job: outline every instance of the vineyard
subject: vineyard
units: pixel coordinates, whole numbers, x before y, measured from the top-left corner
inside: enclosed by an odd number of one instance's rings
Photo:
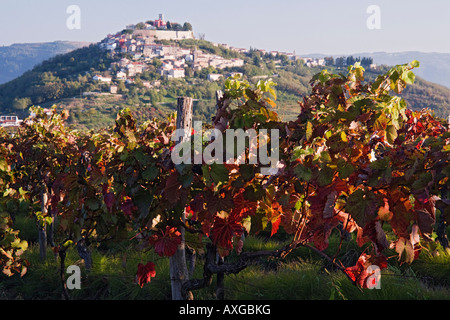
[[[316,299],[450,299],[450,247],[447,237],[447,224],[450,220],[449,175],[450,150],[448,124],[427,110],[415,111],[408,109],[400,93],[416,79],[412,70],[420,63],[397,65],[371,83],[364,81],[364,68],[358,63],[348,68],[348,74],[331,74],[325,70],[311,78],[312,93],[299,101],[300,111],[296,121],[283,122],[276,112],[276,83],[263,79],[253,86],[238,77],[226,79],[224,92],[217,92],[216,115],[199,129],[192,124],[192,98],[178,98],[178,112],[165,119],[153,119],[139,125],[129,109],[119,111],[114,127],[82,133],[64,124],[68,111],[44,113],[42,108],[33,108],[36,117],[26,119],[18,130],[12,134],[0,128],[0,257],[2,270],[0,296],[7,299]],[[234,160],[230,162],[226,146],[233,142],[225,132],[229,129],[260,132],[255,141],[246,140],[244,150],[232,150]],[[67,267],[78,264],[82,271],[81,289],[69,289]],[[252,146],[268,151],[255,161],[251,157]],[[278,156],[268,169],[264,158],[271,158]],[[266,133],[277,132],[276,139]]]

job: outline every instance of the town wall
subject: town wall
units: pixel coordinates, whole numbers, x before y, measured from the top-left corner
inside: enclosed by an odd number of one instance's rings
[[[145,37],[153,37],[157,39],[158,40],[176,40],[189,39],[193,39],[195,38],[192,31],[182,31],[162,30],[134,30],[133,33],[135,35],[141,35]]]

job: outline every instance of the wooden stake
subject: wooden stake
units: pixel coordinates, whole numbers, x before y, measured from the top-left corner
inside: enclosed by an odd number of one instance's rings
[[[184,298],[181,290],[183,283],[189,280],[189,275],[186,261],[185,248],[185,232],[184,228],[180,228],[181,238],[181,242],[177,249],[176,254],[170,257],[170,274],[171,282],[172,300],[183,300]],[[179,97],[177,105],[177,129],[184,129],[184,136],[177,143],[185,141],[189,138],[192,128],[192,119],[193,99],[189,97]],[[193,299],[192,292],[185,297],[188,301]],[[185,216],[183,212],[182,217],[183,226],[185,224]]]

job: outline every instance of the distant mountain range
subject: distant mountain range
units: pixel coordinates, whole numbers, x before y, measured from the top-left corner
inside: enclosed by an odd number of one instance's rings
[[[369,56],[373,58],[375,63],[379,64],[394,65],[405,63],[409,62],[413,60],[417,60],[421,63],[418,69],[414,70],[415,74],[429,81],[446,86],[446,87],[450,88],[450,53],[441,53],[431,52],[431,53],[412,51],[408,52],[390,53],[383,52],[367,53],[361,53],[360,56]]]
[[[375,63],[379,65],[383,64],[390,66],[408,63],[414,60],[418,60],[420,63],[420,67],[414,70],[414,73],[419,76],[428,81],[445,86],[450,89],[450,53],[425,52],[413,51],[408,51],[404,52],[398,52],[394,53],[384,52],[368,52],[349,54],[337,55],[332,55],[334,58],[342,56],[347,56],[351,55],[355,57],[372,57]],[[313,57],[322,57],[329,56],[331,55],[317,54],[318,53],[307,55]]]
[[[39,43],[29,43],[13,44],[9,46],[0,46],[0,84],[5,83],[18,77],[26,71],[31,70],[36,65],[46,60],[59,54],[63,54],[79,48],[84,47],[90,44],[89,42],[57,41],[53,42]]]

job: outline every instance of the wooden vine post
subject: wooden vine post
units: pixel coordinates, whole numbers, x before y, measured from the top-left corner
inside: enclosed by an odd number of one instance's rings
[[[46,226],[45,222],[41,221],[38,221],[38,229],[40,253],[40,258],[41,262],[44,262],[46,258],[47,244],[47,233]],[[43,182],[41,186],[40,196],[41,206],[41,210],[42,216],[46,216],[48,211],[48,191],[45,182]]]
[[[184,228],[180,228],[179,232],[181,233],[181,243],[178,245],[176,253],[170,257],[170,274],[171,284],[172,300],[182,300],[185,298],[192,301],[193,297],[191,293],[187,297],[183,297],[182,292],[182,284],[189,280],[189,274],[186,261],[185,248],[185,232]],[[180,143],[189,139],[192,128],[193,98],[187,97],[179,97],[177,103],[177,121],[176,125],[177,129],[184,129],[184,136],[178,141],[175,143]],[[183,212],[182,219],[183,226],[185,223],[185,216]]]

